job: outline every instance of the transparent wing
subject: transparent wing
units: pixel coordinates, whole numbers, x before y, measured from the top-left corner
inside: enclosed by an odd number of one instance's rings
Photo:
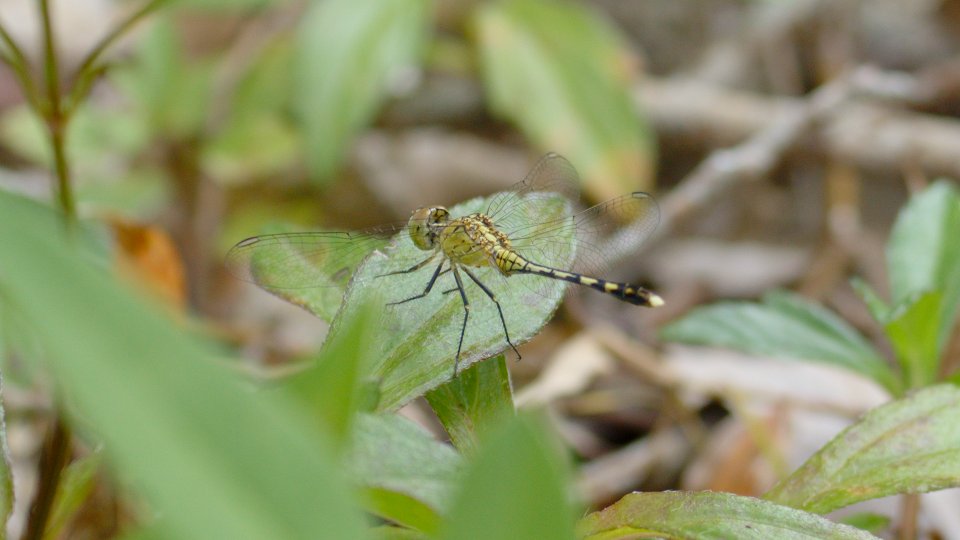
[[[240,241],[227,254],[225,263],[229,271],[238,278],[255,284],[270,291],[319,287],[336,287],[344,289],[365,257],[375,250],[385,247],[393,236],[405,228],[404,222],[356,232],[339,231],[286,233],[257,236]],[[426,256],[420,251],[421,259]]]
[[[610,278],[606,274],[613,263],[637,250],[656,228],[660,218],[659,208],[654,198],[646,193],[636,192],[612,199],[573,215],[569,215],[533,225],[506,231],[516,251],[533,262],[562,270],[567,270],[593,277]],[[538,292],[545,286],[539,283],[545,279],[538,276],[518,276],[527,287]]]
[[[526,224],[539,222],[540,201],[546,198],[559,196],[566,201],[574,202],[579,199],[580,187],[579,176],[571,163],[560,155],[553,153],[548,153],[541,158],[523,180],[512,186],[510,190],[499,193],[492,197],[485,213],[504,231],[520,228]]]

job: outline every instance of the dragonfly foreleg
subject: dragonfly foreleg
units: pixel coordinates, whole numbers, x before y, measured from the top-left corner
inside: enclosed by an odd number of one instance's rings
[[[444,265],[445,261],[440,263],[431,277],[424,290],[421,294],[399,301],[389,303],[386,305],[397,305],[425,297],[432,289]]]
[[[436,258],[438,252],[434,252],[434,253],[422,261],[407,269],[403,270],[395,271],[384,274],[381,274],[375,277],[384,277],[393,275],[406,274],[414,272],[419,270],[428,265],[432,261]]]

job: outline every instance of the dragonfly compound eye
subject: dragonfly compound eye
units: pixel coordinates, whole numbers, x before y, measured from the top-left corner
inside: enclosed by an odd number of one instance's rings
[[[438,226],[446,223],[449,219],[449,211],[443,207],[423,207],[414,211],[408,223],[408,231],[411,239],[416,246],[422,250],[429,250],[434,248],[436,239],[439,232]]]

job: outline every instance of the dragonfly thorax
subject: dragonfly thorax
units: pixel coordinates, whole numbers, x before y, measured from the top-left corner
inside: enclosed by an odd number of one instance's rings
[[[413,243],[421,250],[430,250],[434,249],[439,233],[449,220],[449,212],[445,207],[439,206],[434,207],[422,207],[415,210],[412,214],[408,222],[408,233]]]

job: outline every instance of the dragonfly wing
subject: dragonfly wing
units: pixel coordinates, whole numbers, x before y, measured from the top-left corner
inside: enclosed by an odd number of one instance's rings
[[[604,277],[609,268],[619,260],[634,252],[655,229],[659,221],[659,208],[654,198],[647,193],[637,192],[609,200],[571,216],[567,214],[551,218],[543,213],[544,221],[515,229],[509,233],[513,245],[517,251],[534,262],[562,270],[567,270],[593,277]]]
[[[633,192],[607,201],[576,214],[573,219],[577,240],[577,258],[572,271],[601,278],[613,266],[628,256],[636,252],[642,244],[653,232],[659,224],[660,216],[659,206],[651,195],[641,192]]]
[[[528,226],[532,222],[539,222],[536,205],[531,205],[530,201],[558,195],[568,201],[578,201],[580,186],[579,176],[571,163],[560,155],[553,153],[549,153],[542,157],[522,181],[516,184],[510,190],[496,194],[488,204],[486,213],[502,230],[507,231]]]
[[[390,238],[359,233],[332,231],[321,232],[290,233],[266,235],[249,238],[238,243],[227,253],[226,262],[228,270],[237,277],[271,291],[286,289],[301,289],[319,287],[345,287],[361,262],[369,253],[386,245]]]

